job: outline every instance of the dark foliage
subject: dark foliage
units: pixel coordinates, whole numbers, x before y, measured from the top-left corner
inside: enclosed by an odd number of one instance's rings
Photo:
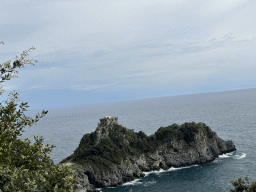
[[[232,185],[236,188],[234,189],[230,189],[231,192],[256,192],[256,181],[252,181],[250,184],[247,176],[246,176],[244,181],[242,178],[238,178],[238,180],[233,181],[233,180],[231,181]]]

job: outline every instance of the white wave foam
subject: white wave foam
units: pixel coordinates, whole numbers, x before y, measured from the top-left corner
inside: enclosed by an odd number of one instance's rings
[[[231,153],[227,153],[219,156],[219,158],[225,158],[232,157],[233,153],[232,151]]]
[[[234,158],[237,159],[241,159],[246,157],[246,155],[247,154],[243,153],[240,155],[235,155]]]
[[[175,171],[181,169],[190,168],[195,166],[199,166],[197,165],[190,165],[192,166],[183,167],[175,168],[171,167],[171,168],[167,170],[169,171]]]
[[[139,181],[141,180],[140,179],[136,179],[134,180],[123,184],[123,186],[130,185],[138,185],[143,183]]]
[[[161,170],[155,170],[148,172],[143,172],[145,175],[145,177],[152,173],[159,175],[164,172],[167,172],[174,171],[186,168],[189,168],[195,166],[199,166],[197,165],[191,165],[193,166],[182,167],[176,168],[172,167],[167,170],[159,169]]]
[[[143,172],[145,175],[145,177],[152,173],[159,175],[160,174],[164,172],[167,172],[169,170],[165,170],[161,169],[159,170],[155,170],[148,172]]]
[[[153,173],[158,175],[164,172],[167,172],[169,170],[165,170],[161,169],[159,170],[155,170],[148,172],[143,172],[145,175],[146,178],[148,175]]]
[[[142,172],[146,175],[143,177],[146,177],[152,172]]]
[[[153,177],[152,181],[148,181],[140,182],[141,178],[138,179],[136,179],[134,180],[123,184],[123,186],[132,185],[139,185],[143,184],[145,186],[151,185],[156,183],[156,182]]]

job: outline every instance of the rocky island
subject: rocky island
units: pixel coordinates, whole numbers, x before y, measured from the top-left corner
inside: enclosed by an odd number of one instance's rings
[[[107,187],[120,185],[124,183],[144,176],[144,172],[162,169],[166,170],[172,167],[181,167],[190,166],[196,164],[204,164],[213,161],[220,155],[237,150],[232,141],[224,141],[204,123],[187,122],[181,125],[173,124],[167,127],[160,127],[154,134],[147,136],[143,131],[135,132],[120,125],[117,117],[106,116],[100,120],[98,126],[94,132],[83,135],[79,145],[74,152],[74,153],[61,161],[58,166],[66,165],[75,170],[78,182],[73,186],[80,191],[96,191],[95,188],[102,187]]]

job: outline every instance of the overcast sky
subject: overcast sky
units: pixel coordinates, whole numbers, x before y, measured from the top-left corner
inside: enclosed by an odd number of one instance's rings
[[[20,99],[29,104],[31,110],[116,101],[198,93],[239,89],[256,88],[255,78],[256,66],[256,15],[255,11],[256,1],[252,0],[164,0],[158,1],[152,0],[33,0],[5,0],[0,2],[0,38],[5,44],[0,46],[1,59],[0,63],[10,60],[14,61],[16,55],[33,46],[37,48],[30,53],[29,58],[39,60],[35,66],[27,66],[19,70],[19,78],[13,79],[4,83],[3,87],[7,92],[0,97],[4,100],[9,92],[15,90],[20,94]]]

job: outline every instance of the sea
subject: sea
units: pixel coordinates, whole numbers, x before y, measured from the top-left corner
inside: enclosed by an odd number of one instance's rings
[[[132,129],[137,132],[142,131],[149,135],[157,131],[161,126],[165,127],[175,123],[180,124],[193,121],[197,123],[202,122],[209,126],[218,136],[224,140],[232,140],[238,150],[219,156],[216,160],[208,164],[202,165],[197,165],[181,168],[171,168],[165,171],[163,170],[146,172],[145,177],[129,182],[117,187],[99,188],[103,192],[211,192],[226,192],[234,188],[230,181],[247,176],[250,182],[256,180],[256,93],[256,89],[245,89],[243,90],[237,90],[196,94],[153,98],[147,99],[132,100],[67,107],[48,109],[48,114],[30,127],[25,127],[21,137],[25,138],[29,138],[32,145],[34,141],[33,135],[43,135],[43,145],[49,144],[56,146],[52,151],[51,158],[56,164],[66,157],[72,154],[77,147],[83,135],[95,131],[100,118],[107,116],[118,117],[118,123],[127,128]],[[36,113],[43,110],[33,110],[25,112],[29,116],[34,117]]]

